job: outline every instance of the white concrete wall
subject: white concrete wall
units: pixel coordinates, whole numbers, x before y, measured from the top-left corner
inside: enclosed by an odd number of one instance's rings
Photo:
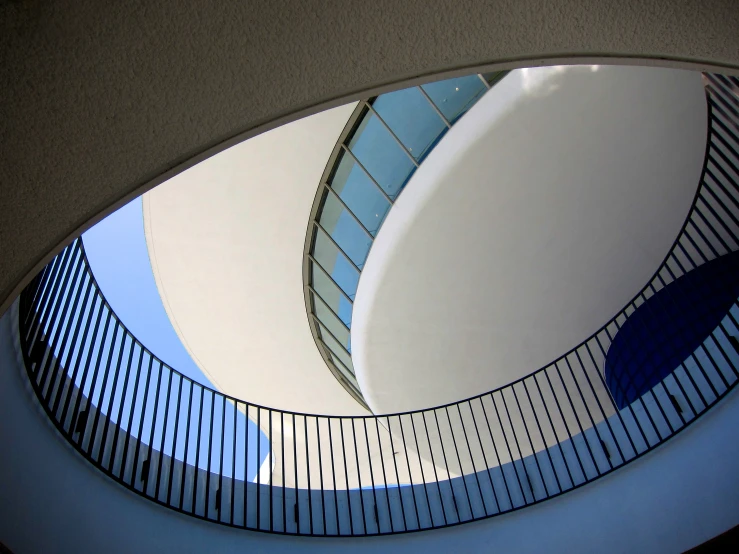
[[[614,315],[644,286],[667,254],[686,217],[699,182],[706,144],[706,103],[699,73],[672,70],[615,66],[570,66],[514,71],[492,88],[446,136],[418,169],[389,214],[373,246],[361,276],[354,309],[352,335],[353,359],[361,390],[375,414],[420,409],[462,399],[502,386],[547,364],[589,336]]]
[[[244,400],[274,408],[337,415],[357,415],[367,413],[338,382],[326,366],[313,339],[307,319],[303,290],[302,262],[305,236],[315,195],[329,157],[356,104],[349,104],[293,122],[241,143],[206,160],[147,193],[143,199],[146,238],[159,293],[173,325],[189,354],[218,390]]]
[[[739,521],[739,475],[735,470],[739,452],[735,423],[739,420],[739,399],[734,392],[693,427],[642,459],[597,482],[540,505],[481,522],[448,529],[400,536],[357,539],[319,539],[273,536],[228,528],[183,516],[130,493],[91,466],[59,436],[37,404],[12,345],[12,320],[7,313],[0,321],[0,440],[3,447],[0,457],[0,538],[16,554],[50,553],[147,552],[323,552],[469,552],[680,552],[727,530]]]

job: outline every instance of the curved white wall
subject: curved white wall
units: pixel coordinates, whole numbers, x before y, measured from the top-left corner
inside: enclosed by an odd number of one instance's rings
[[[653,274],[668,251],[686,217],[699,181],[706,141],[706,105],[700,74],[676,70],[607,66],[574,66],[514,71],[485,95],[439,144],[415,174],[389,214],[365,264],[355,302],[352,333],[353,360],[363,394],[375,414],[424,408],[461,399],[502,386],[552,361],[600,327],[632,298]]]
[[[449,552],[602,552],[682,552],[736,525],[739,512],[739,474],[736,470],[739,448],[736,438],[736,422],[739,417],[739,397],[735,391],[690,428],[651,453],[599,481],[533,507],[480,522],[442,530],[378,538],[328,539],[278,536],[232,529],[181,515],[131,493],[93,467],[60,437],[35,399],[15,353],[12,337],[14,325],[9,311],[0,320],[0,443],[3,447],[0,464],[0,540],[16,554],[155,552],[159,553],[318,552],[444,553]]]
[[[309,328],[303,294],[302,265],[304,240],[313,202],[326,163],[356,104],[350,104],[293,122],[239,144],[183,172],[144,196],[144,214],[147,242],[158,289],[173,326],[192,357],[219,390],[245,400],[271,407],[307,412],[340,415],[357,415],[367,413],[332,376],[317,348]]]

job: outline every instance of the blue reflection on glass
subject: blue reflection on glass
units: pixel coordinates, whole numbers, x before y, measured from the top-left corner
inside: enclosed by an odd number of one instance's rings
[[[375,235],[381,226],[391,205],[378,188],[350,155],[346,154],[342,151],[339,164],[330,183],[332,188],[346,205],[357,217],[371,234]]]
[[[359,277],[359,272],[352,266],[350,261],[346,257],[330,240],[322,230],[317,229],[316,237],[313,254],[315,258],[321,266],[344,292],[352,299],[356,293]]]
[[[321,224],[347,256],[361,269],[366,259],[373,240],[352,216],[341,204],[334,195],[326,192],[325,202],[319,218]]]
[[[351,327],[352,311],[352,305],[341,293],[339,289],[321,269],[311,262],[311,271],[312,277],[311,284],[320,297],[339,317],[347,327]]]
[[[429,102],[416,87],[401,90],[379,96],[372,105],[375,110],[416,159],[420,160],[447,129],[446,125],[433,108]]]
[[[325,303],[317,295],[313,295],[314,299],[315,314],[322,323],[346,349],[350,351],[350,335],[349,330],[333,312],[331,308]]]
[[[406,183],[415,168],[414,164],[405,152],[375,115],[371,113],[366,113],[354,135],[349,142],[348,147],[386,193],[390,197],[394,199]]]
[[[339,359],[344,366],[353,374],[355,373],[350,355],[342,349],[341,345],[331,336],[323,325],[319,323],[319,328],[321,332],[321,338],[334,356]]]
[[[450,123],[454,122],[472,106],[487,89],[477,75],[456,78],[427,84],[421,86]]]

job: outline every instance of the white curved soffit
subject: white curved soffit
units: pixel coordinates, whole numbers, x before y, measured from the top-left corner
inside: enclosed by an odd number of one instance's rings
[[[706,142],[706,104],[700,73],[639,67],[572,66],[514,71],[486,94],[437,146],[410,181],[384,223],[362,272],[354,308],[352,335],[353,361],[363,394],[375,414],[425,408],[475,395],[502,386],[552,361],[586,338],[622,308],[646,283],[666,255],[688,213],[700,177]]]
[[[294,122],[241,143],[201,163],[144,195],[144,212],[147,242],[157,285],[171,321],[188,352],[219,390],[245,400],[276,408],[325,414],[352,415],[367,413],[336,380],[326,366],[314,342],[307,319],[303,295],[302,262],[305,233],[317,187],[329,157],[356,104],[349,104]]]

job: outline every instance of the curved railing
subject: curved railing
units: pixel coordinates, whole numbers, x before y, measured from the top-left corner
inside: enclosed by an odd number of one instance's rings
[[[199,384],[164,364],[132,336],[110,308],[95,282],[79,239],[64,250],[24,289],[19,302],[19,335],[28,376],[41,405],[64,438],[90,462],[130,490],[177,511],[230,526],[277,533],[338,536],[386,534],[442,527],[494,516],[546,500],[586,484],[647,453],[687,427],[733,388],[739,376],[737,282],[739,235],[739,81],[706,74],[709,132],[701,182],[686,222],[667,258],[647,285],[621,312],[588,339],[550,364],[502,388],[462,401],[422,411],[366,417],[331,417],[278,410],[239,400]],[[667,367],[677,348],[685,350],[685,357]]]
[[[313,205],[304,250],[303,270],[304,294],[310,327],[318,348],[332,373],[347,391],[368,410],[355,376],[351,353],[351,331],[353,304],[361,272],[375,238],[393,205],[419,166],[452,126],[495,84],[506,75],[506,71],[453,78],[390,92],[359,102],[342,132],[324,170]]]

